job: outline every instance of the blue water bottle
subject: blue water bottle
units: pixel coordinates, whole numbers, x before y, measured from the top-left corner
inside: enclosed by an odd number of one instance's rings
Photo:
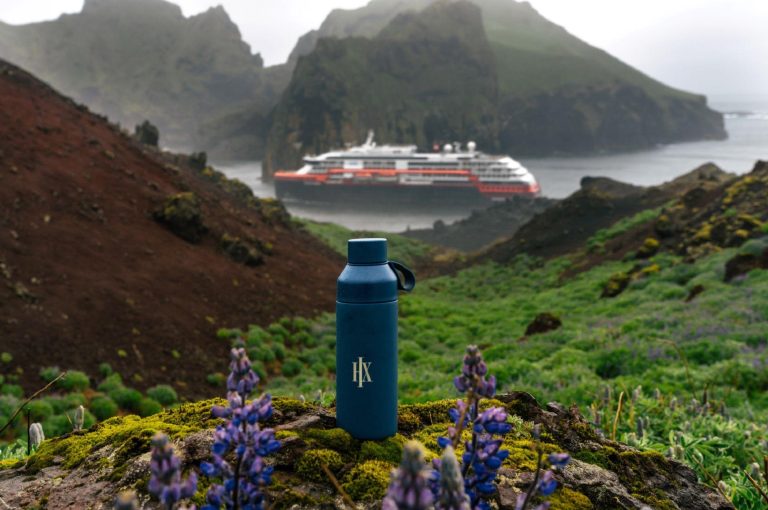
[[[394,435],[397,430],[397,342],[398,290],[410,291],[415,286],[415,277],[409,269],[397,262],[387,261],[387,240],[382,238],[364,239],[352,239],[348,241],[348,263],[337,280],[336,325],[337,334],[336,351],[336,402],[337,424],[357,439],[381,439]]]

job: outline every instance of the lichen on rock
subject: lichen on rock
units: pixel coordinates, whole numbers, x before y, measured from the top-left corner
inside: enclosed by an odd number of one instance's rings
[[[513,427],[503,446],[512,452],[499,472],[497,503],[500,510],[513,509],[516,496],[530,484],[536,455],[531,435],[532,422],[541,424],[544,451],[569,451],[575,460],[564,470],[556,474],[560,487],[550,499],[553,509],[639,509],[645,506],[664,509],[709,510],[734,508],[713,490],[698,483],[694,473],[684,465],[652,452],[644,452],[600,438],[575,408],[567,409],[552,403],[543,408],[527,393],[510,393],[486,402],[486,406],[502,405],[508,411]],[[119,490],[135,489],[144,503],[149,500],[146,490],[149,473],[149,438],[158,430],[169,434],[186,470],[197,469],[201,461],[209,459],[213,428],[218,421],[210,417],[211,400],[183,405],[146,418],[131,416],[112,418],[85,432],[48,440],[24,463],[13,463],[0,472],[0,494],[15,494],[6,503],[26,508],[45,500],[48,509],[69,508],[88,503],[109,505]],[[444,434],[449,422],[447,411],[456,403],[453,399],[399,406],[401,428],[395,437],[379,441],[358,441],[336,426],[332,410],[293,399],[277,398],[269,425],[276,428],[283,445],[279,454],[269,460],[275,466],[274,483],[266,489],[272,508],[334,508],[340,504],[340,497],[322,466],[326,466],[343,488],[363,509],[379,508],[404,442],[408,439],[422,439],[432,459],[441,452],[434,438]],[[210,482],[203,476],[194,502],[202,502],[205,489]]]

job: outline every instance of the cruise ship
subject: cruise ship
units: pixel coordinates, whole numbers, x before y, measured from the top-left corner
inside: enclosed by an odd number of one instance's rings
[[[507,156],[488,155],[478,151],[475,142],[468,142],[464,148],[460,143],[446,144],[433,153],[418,153],[415,145],[377,145],[373,139],[373,133],[369,132],[365,144],[347,149],[304,158],[304,165],[297,171],[277,171],[273,177],[277,197],[284,200],[345,203],[381,201],[417,204],[437,202],[446,205],[485,204],[517,196],[539,196],[540,187],[533,175],[517,161]]]

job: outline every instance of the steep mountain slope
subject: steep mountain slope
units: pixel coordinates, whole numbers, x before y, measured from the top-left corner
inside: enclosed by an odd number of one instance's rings
[[[271,168],[296,165],[304,153],[314,153],[364,139],[367,129],[374,129],[379,140],[431,146],[433,141],[474,139],[483,147],[495,146],[497,88],[493,55],[484,34],[480,10],[467,1],[454,4],[438,3],[419,13],[399,14],[376,38],[321,39],[313,53],[299,61],[291,82],[274,113],[265,166]]]
[[[99,363],[108,362],[140,387],[167,381],[188,396],[208,394],[215,390],[206,385],[205,376],[221,369],[218,359],[226,355],[226,346],[214,338],[218,327],[269,323],[287,315],[311,316],[334,307],[335,278],[343,259],[307,234],[293,226],[279,202],[256,200],[244,185],[223,180],[209,168],[194,171],[184,157],[162,156],[140,145],[103,120],[59,94],[21,69],[4,62],[0,64],[0,306],[2,350],[13,355],[13,366],[23,367],[23,382],[37,386],[39,368],[52,365],[82,369],[95,376]]]
[[[181,149],[207,150],[221,153],[225,150],[203,125],[224,116],[247,110],[262,114],[260,119],[271,109],[288,80],[289,71],[282,66],[265,69],[259,54],[253,55],[234,24],[221,6],[186,19],[178,6],[163,0],[86,0],[81,13],[60,16],[57,20],[20,26],[0,25],[0,56],[29,70],[69,96],[130,127],[147,118],[160,127],[162,144]],[[252,148],[244,147],[254,157],[259,155],[264,145],[257,141]],[[258,133],[262,126],[256,126],[254,132]]]
[[[683,140],[725,137],[722,116],[708,108],[704,97],[673,89],[643,74],[601,50],[587,44],[538,14],[528,3],[505,0],[472,0],[481,9],[484,37],[492,51],[498,94],[488,99],[494,102],[494,119],[486,127],[492,136],[485,149],[497,148],[518,154],[578,153],[634,149]],[[298,67],[291,84],[277,110],[271,132],[268,158],[276,166],[296,165],[295,159],[281,157],[279,144],[292,141],[293,130],[285,128],[284,115],[297,124],[296,117],[309,114],[286,106],[297,101],[292,92],[306,87],[301,82],[308,79],[300,56],[322,67],[317,61],[329,58],[324,52],[311,53],[324,38],[367,37],[376,40],[399,23],[395,17],[404,12],[415,12],[425,7],[462,10],[461,2],[404,2],[397,0],[372,0],[367,6],[354,10],[332,12],[318,31],[307,34],[299,42],[291,55]],[[361,60],[347,69],[347,74],[379,72],[372,79],[376,82],[384,72],[369,61]],[[388,104],[384,96],[378,108],[386,112]],[[356,40],[338,44],[358,45]],[[426,147],[430,147],[435,139],[427,139]],[[443,26],[443,37],[451,34]],[[343,142],[354,142],[356,134]],[[489,76],[478,74],[480,81]],[[353,112],[360,105],[351,105]]]

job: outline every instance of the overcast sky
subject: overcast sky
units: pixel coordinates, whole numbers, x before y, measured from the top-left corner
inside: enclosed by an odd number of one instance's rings
[[[530,0],[534,7],[543,15],[582,39],[609,52],[650,75],[673,86],[708,94],[768,94],[768,0]],[[318,26],[332,8],[354,8],[366,4],[368,0],[175,0],[187,16],[221,3],[240,29],[253,51],[261,53],[267,65],[283,62],[300,35]],[[17,24],[56,18],[63,12],[79,12],[84,0],[0,0],[0,21]]]

